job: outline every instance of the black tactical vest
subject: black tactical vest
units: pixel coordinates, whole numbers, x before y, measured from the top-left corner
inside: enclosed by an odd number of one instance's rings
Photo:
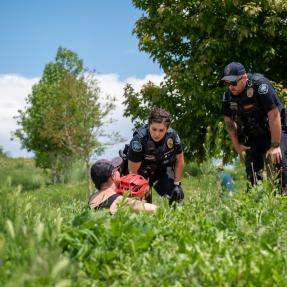
[[[144,153],[144,158],[142,162],[142,167],[147,167],[153,169],[162,169],[168,166],[173,166],[175,162],[176,156],[175,146],[176,142],[176,134],[173,129],[169,128],[163,140],[162,139],[162,144],[158,145],[152,140],[149,134],[148,127],[149,126],[145,125],[140,128],[135,132],[133,136],[137,135],[142,145]]]
[[[232,113],[232,118],[237,126],[237,131],[240,142],[242,142],[241,138],[250,137],[257,137],[266,135],[271,132],[269,130],[268,117],[266,113],[265,113],[258,94],[258,82],[263,76],[259,74],[255,74],[253,75],[249,75],[249,79],[246,87],[244,91],[241,95],[236,96],[232,96],[230,91],[226,92],[224,100],[228,102],[230,108]]]

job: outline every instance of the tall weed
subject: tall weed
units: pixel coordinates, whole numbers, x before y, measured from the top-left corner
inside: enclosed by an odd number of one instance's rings
[[[95,212],[88,209],[85,197],[85,184],[77,184],[49,186],[23,193],[20,186],[15,188],[7,183],[0,187],[0,277],[2,286],[231,286],[287,286],[286,262],[287,256],[287,202],[286,198],[276,194],[266,181],[261,182],[247,193],[244,180],[240,181],[240,173],[233,197],[217,189],[212,168],[204,165],[198,168],[203,172],[195,177],[190,175],[185,177],[182,184],[186,195],[184,202],[174,209],[169,207],[166,200],[154,193],[154,200],[160,207],[156,215],[136,214],[124,208],[112,217],[105,210]]]

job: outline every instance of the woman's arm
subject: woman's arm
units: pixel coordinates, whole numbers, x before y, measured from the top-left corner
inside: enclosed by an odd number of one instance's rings
[[[153,204],[148,203],[132,198],[124,198],[121,196],[119,196],[110,207],[110,212],[111,214],[115,214],[117,212],[119,204],[123,204],[123,206],[129,205],[127,206],[131,207],[135,212],[142,212],[151,213],[155,213],[157,209],[157,206]]]
[[[125,203],[131,207],[134,211],[139,212],[140,212],[155,213],[157,209],[157,206],[153,204],[144,202],[136,199],[130,198],[126,198],[125,201]]]
[[[175,182],[180,182],[181,180],[183,170],[184,166],[184,157],[183,153],[181,153],[176,155],[175,172]]]
[[[130,160],[128,160],[128,167],[129,173],[136,174],[137,174],[139,169],[141,165],[141,162],[134,162]]]

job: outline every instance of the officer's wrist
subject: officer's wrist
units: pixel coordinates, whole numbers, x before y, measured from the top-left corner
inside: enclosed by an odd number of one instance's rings
[[[181,181],[174,181],[174,185],[180,186],[181,185]]]
[[[281,145],[280,144],[279,142],[271,142],[271,148],[277,148]]]

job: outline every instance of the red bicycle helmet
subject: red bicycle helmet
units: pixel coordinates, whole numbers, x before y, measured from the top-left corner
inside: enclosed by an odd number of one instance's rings
[[[147,190],[148,184],[147,180],[142,176],[141,175],[133,174],[128,174],[128,175],[121,177],[119,182],[117,186],[117,192],[121,195],[125,194],[123,193],[128,193],[129,198],[130,197],[138,197],[142,198]]]

